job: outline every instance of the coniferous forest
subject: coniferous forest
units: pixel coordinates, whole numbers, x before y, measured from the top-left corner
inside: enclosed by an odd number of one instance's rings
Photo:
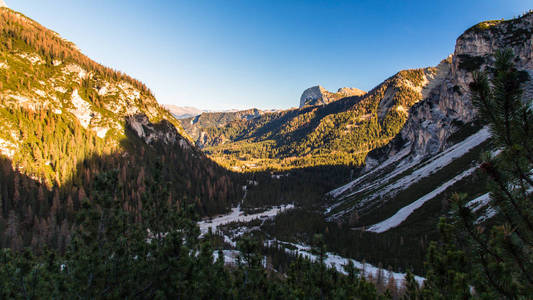
[[[31,19],[6,7],[0,7],[0,299],[531,299],[533,292],[533,91],[532,70],[533,12],[508,20],[482,22],[469,29],[458,39],[456,53],[434,67],[400,71],[363,96],[342,97],[329,103],[273,112],[246,111],[203,114],[180,122],[159,104],[149,87],[127,75],[94,62],[70,42]],[[462,54],[462,43],[474,43],[481,39],[491,41],[495,49],[483,55]]]

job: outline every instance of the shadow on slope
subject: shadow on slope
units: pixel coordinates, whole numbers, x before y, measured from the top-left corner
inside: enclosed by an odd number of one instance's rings
[[[115,199],[122,202],[125,209],[132,212],[140,219],[142,208],[141,199],[146,196],[149,200],[151,195],[145,195],[157,165],[161,165],[161,178],[169,183],[168,187],[170,195],[167,199],[151,199],[151,201],[165,201],[194,205],[199,215],[210,215],[225,212],[242,197],[242,191],[238,183],[239,177],[217,165],[200,152],[185,142],[179,143],[182,139],[173,126],[164,120],[158,123],[148,125],[166,139],[173,135],[180,139],[168,144],[154,139],[148,145],[130,125],[126,126],[125,137],[120,140],[120,149],[107,154],[93,154],[75,162],[75,169],[70,171],[67,179],[57,181],[52,185],[46,184],[44,179],[36,176],[28,176],[20,166],[14,168],[12,160],[0,156],[0,247],[8,247],[18,249],[28,246],[38,249],[49,247],[63,250],[68,242],[70,234],[74,228],[76,214],[84,197],[90,200],[95,196],[92,190],[92,182],[97,174],[115,169],[119,184]],[[31,144],[29,150],[38,151],[42,144]],[[70,160],[69,156],[64,156],[63,160]],[[32,153],[23,154],[31,157]]]

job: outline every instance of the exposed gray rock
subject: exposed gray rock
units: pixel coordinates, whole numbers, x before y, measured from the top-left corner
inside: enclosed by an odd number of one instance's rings
[[[472,70],[486,70],[492,67],[494,60],[493,54],[499,49],[511,48],[517,57],[515,64],[518,69],[526,71],[530,77],[533,73],[533,14],[529,14],[521,18],[504,22],[498,22],[491,26],[475,26],[468,30],[457,39],[454,54],[442,63],[439,67],[441,74],[436,76],[438,80],[423,91],[424,99],[416,104],[410,109],[408,121],[393,142],[388,145],[369,154],[367,163],[375,165],[377,161],[382,162],[405,147],[411,147],[411,153],[408,157],[427,156],[434,155],[450,146],[447,142],[449,137],[460,128],[458,124],[463,124],[475,120],[476,112],[472,104],[469,92],[469,85],[472,81]],[[525,99],[533,94],[533,82],[530,80],[523,85]],[[448,68],[441,67],[444,62],[449,64]]]
[[[362,90],[356,88],[345,87],[341,88],[336,93],[345,97],[356,96],[362,96],[366,94],[366,92]]]
[[[339,89],[337,93],[333,93],[328,91],[324,88],[319,85],[307,89],[304,91],[300,99],[300,108],[307,106],[324,105],[345,97],[356,96],[362,96],[367,93],[357,88],[348,88],[346,87]]]
[[[327,91],[322,87],[319,84],[318,86],[314,86],[305,90],[302,95],[300,99],[300,108],[305,106],[312,105],[320,105],[325,104],[331,102],[326,94]]]
[[[136,134],[139,137],[147,144],[162,143],[167,145],[176,144],[183,148],[191,148],[188,142],[181,136],[173,125],[168,121],[164,119],[156,124],[151,123],[148,117],[144,114],[137,114],[126,117],[126,126],[132,129]]]

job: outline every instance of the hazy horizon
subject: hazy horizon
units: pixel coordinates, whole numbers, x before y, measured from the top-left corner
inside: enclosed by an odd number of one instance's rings
[[[360,1],[356,3],[340,1],[273,1],[265,2],[233,1],[229,4],[224,1],[89,1],[61,0],[55,1],[7,0],[7,5],[57,32],[77,45],[88,56],[98,62],[126,73],[144,82],[154,93],[159,103],[194,107],[204,110],[257,109],[284,109],[298,106],[300,94],[307,88],[319,84],[332,91],[342,87],[355,87],[368,91],[393,74],[403,69],[433,66],[453,52],[456,38],[472,25],[485,20],[516,17],[528,10],[526,1],[433,1],[412,1],[399,3],[384,1]]]

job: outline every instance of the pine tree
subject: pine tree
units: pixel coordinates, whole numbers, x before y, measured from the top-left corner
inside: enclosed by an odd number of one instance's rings
[[[479,224],[475,215],[466,204],[465,195],[454,195],[452,203],[454,209],[450,220],[441,223],[441,229],[444,228],[443,243],[430,247],[427,263],[429,269],[425,289],[425,295],[462,298],[471,296],[486,298],[529,299],[533,293],[533,206],[533,124],[532,99],[522,99],[521,84],[529,78],[526,73],[516,70],[513,64],[513,54],[511,50],[497,51],[495,66],[491,73],[483,72],[474,74],[471,86],[472,100],[479,113],[479,117],[488,124],[492,134],[492,143],[497,152],[484,154],[481,168],[488,177],[488,186],[490,190],[490,206],[497,212],[497,216],[485,224]],[[475,289],[473,295],[469,295],[467,283]],[[455,233],[456,239],[452,241],[450,233]]]

